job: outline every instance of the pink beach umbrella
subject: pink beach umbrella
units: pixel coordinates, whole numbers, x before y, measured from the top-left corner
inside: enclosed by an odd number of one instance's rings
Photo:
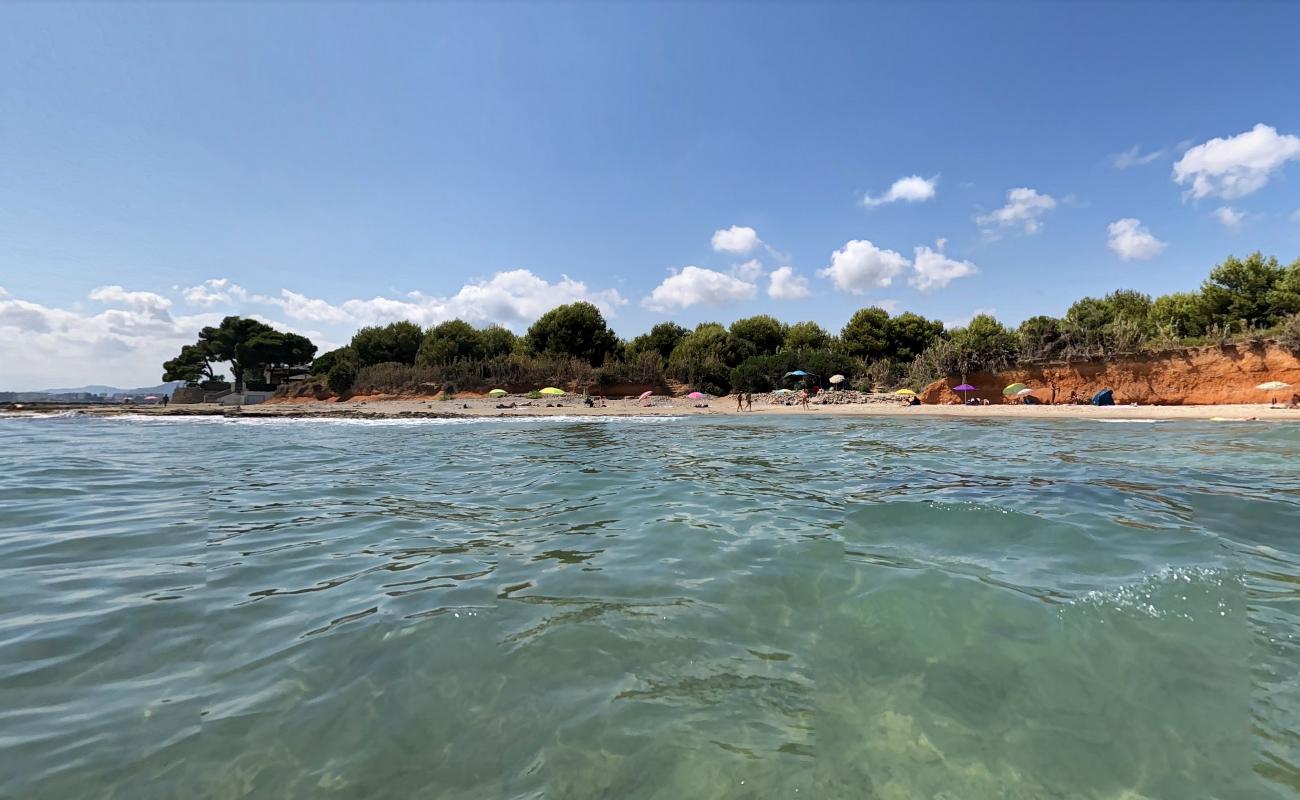
[[[694,400],[706,399],[708,396],[700,392],[695,391],[688,394],[687,397]]]
[[[638,398],[638,400],[644,400],[652,395],[652,391],[646,391],[641,394]]]

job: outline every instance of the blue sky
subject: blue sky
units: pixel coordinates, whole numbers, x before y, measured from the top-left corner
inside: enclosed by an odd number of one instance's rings
[[[1155,293],[1192,288],[1224,255],[1261,249],[1289,262],[1300,255],[1300,54],[1294,43],[1300,8],[1293,4],[610,4],[4,5],[0,18],[0,388],[157,381],[160,360],[225,313],[254,314],[334,346],[360,325],[409,315],[426,324],[453,314],[522,328],[549,304],[585,296],[604,306],[617,332],[630,337],[669,317],[687,324],[763,313],[837,328],[860,306],[880,303],[956,323],[982,308],[1013,324],[1034,313],[1062,313],[1076,298],[1124,287]]]

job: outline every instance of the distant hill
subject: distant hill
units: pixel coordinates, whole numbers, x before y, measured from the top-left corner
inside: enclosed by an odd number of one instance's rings
[[[121,394],[130,395],[171,394],[175,389],[184,385],[182,381],[176,381],[148,387],[122,388],[105,385],[87,385],[82,387],[50,389],[42,390],[39,394],[79,394],[83,393],[108,395]]]

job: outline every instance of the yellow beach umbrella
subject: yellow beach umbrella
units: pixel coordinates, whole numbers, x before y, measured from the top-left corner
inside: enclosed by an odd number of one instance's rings
[[[1017,382],[1009,385],[1002,390],[1003,395],[1009,397],[1013,396],[1022,390],[1029,388],[1023,383]]]
[[[561,389],[553,387],[548,387],[540,390],[539,394],[546,396],[558,396],[563,395],[566,393]]]
[[[902,389],[896,390],[893,394],[900,396],[915,396],[916,392],[908,388],[904,388]]]
[[[508,394],[506,390],[497,388],[499,389],[493,389],[488,392],[488,396],[493,398],[502,397],[506,396]]]

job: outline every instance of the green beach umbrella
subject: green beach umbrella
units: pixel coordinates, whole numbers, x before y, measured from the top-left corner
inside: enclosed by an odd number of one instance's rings
[[[1003,395],[1008,397],[1013,396],[1022,390],[1029,388],[1023,383],[1017,382],[1009,385],[1002,390]]]
[[[488,392],[488,397],[502,397],[508,394],[506,390],[497,388],[499,389],[493,389]]]
[[[546,396],[558,396],[563,395],[566,393],[561,389],[553,387],[548,387],[540,390],[539,394]]]

